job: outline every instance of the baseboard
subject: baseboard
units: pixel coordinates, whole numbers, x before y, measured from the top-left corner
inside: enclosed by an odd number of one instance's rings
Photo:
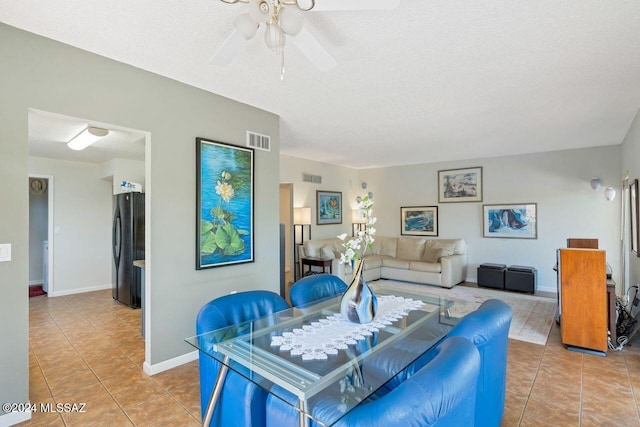
[[[12,426],[31,419],[31,411],[25,412],[11,412],[0,416],[0,426]]]
[[[557,286],[538,286],[536,289],[536,291],[547,292],[553,293],[557,293]]]
[[[37,285],[41,285],[43,284],[43,280],[41,279],[39,280],[33,280],[29,281],[29,286]]]
[[[102,285],[90,287],[73,289],[68,290],[56,291],[49,296],[56,297],[63,296],[82,293],[97,291],[102,290],[111,289],[113,285],[109,284],[105,284],[107,285]]]
[[[171,359],[152,365],[145,361],[143,365],[143,370],[147,375],[151,376],[174,368],[180,366],[198,359],[198,351],[194,351]]]

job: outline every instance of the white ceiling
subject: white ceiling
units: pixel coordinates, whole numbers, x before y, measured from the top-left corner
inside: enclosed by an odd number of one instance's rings
[[[401,0],[399,7],[393,11],[307,12],[305,25],[336,58],[338,67],[321,74],[293,46],[285,49],[286,78],[280,80],[279,59],[265,48],[261,32],[250,41],[232,64],[224,69],[210,64],[211,56],[231,32],[234,17],[247,10],[244,4],[229,5],[217,0],[47,0],[0,0],[0,21],[281,115],[281,153],[356,168],[465,159],[621,143],[640,105],[640,2],[636,0],[542,0],[518,2],[508,0],[434,1]]]

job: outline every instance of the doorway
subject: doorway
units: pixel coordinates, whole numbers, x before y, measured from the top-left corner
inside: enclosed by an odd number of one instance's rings
[[[29,174],[29,181],[29,296],[49,295],[53,293],[54,286],[53,277],[53,182],[53,176],[47,175]]]
[[[279,189],[280,192],[279,197],[279,209],[280,223],[284,225],[284,254],[285,299],[289,302],[289,290],[294,280],[293,267],[293,254],[292,249],[293,245],[292,238],[292,234],[293,196],[293,184],[289,183],[281,183]]]

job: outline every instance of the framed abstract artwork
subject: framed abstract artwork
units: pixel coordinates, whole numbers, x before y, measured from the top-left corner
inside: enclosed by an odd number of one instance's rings
[[[635,256],[640,256],[640,251],[638,250],[638,246],[640,238],[640,232],[638,227],[639,205],[639,200],[638,178],[631,181],[629,189],[630,199],[630,226],[631,236],[630,243],[631,251]]]
[[[196,270],[250,262],[254,262],[254,153],[252,149],[209,140],[196,137]]]
[[[537,203],[526,203],[523,204],[483,205],[483,237],[533,239],[537,239]]]
[[[472,167],[474,168],[444,170],[438,171],[439,203],[460,202],[482,202],[482,167]]]
[[[401,235],[418,236],[438,236],[438,206],[417,206],[415,207],[401,207]]]
[[[317,207],[316,217],[318,225],[333,224],[342,224],[342,192],[322,191],[316,191],[316,209]]]

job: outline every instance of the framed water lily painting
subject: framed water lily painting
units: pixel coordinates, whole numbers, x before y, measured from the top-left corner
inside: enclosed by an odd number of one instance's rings
[[[252,149],[209,140],[196,137],[196,270],[250,262],[254,261],[254,154]]]

